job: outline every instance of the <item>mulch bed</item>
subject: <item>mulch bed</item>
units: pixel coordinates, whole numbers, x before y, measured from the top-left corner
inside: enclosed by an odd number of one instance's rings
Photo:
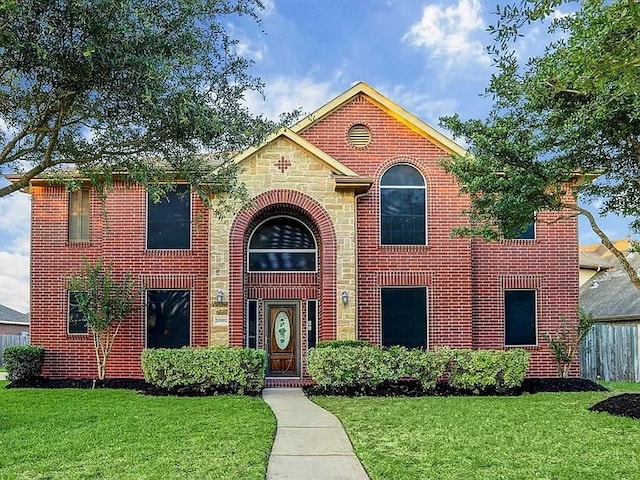
[[[83,379],[52,379],[41,377],[35,377],[31,379],[22,379],[9,383],[5,388],[41,388],[58,389],[62,388],[97,389],[123,389],[134,390],[145,395],[162,396],[170,396],[200,397],[224,394],[233,394],[238,393],[238,388],[231,386],[224,386],[201,390],[189,388],[170,389],[163,389],[152,385],[141,379],[120,379],[116,378],[103,380]],[[252,396],[260,395],[260,391],[245,391],[244,394]]]
[[[606,412],[614,415],[630,417],[636,419],[640,419],[640,394],[635,394],[627,393],[608,398],[590,407],[590,411],[602,412]]]
[[[383,397],[398,396],[492,396],[498,395],[505,396],[515,396],[527,393],[552,392],[571,392],[608,391],[606,388],[590,380],[579,378],[527,378],[519,388],[502,390],[490,389],[479,391],[454,389],[445,383],[439,383],[433,391],[426,393],[421,390],[417,381],[413,380],[402,380],[396,383],[384,383],[378,387],[368,387],[364,386],[332,388],[313,386],[304,387],[305,392],[309,395],[371,396],[379,396]]]
[[[10,382],[5,388],[46,388],[55,389],[59,388],[102,389],[130,389],[146,395],[165,396],[169,395],[178,396],[198,397],[232,393],[238,393],[236,388],[214,388],[203,391],[185,388],[173,390],[160,389],[140,379],[107,379],[103,380],[81,379],[51,379],[40,377]],[[606,388],[590,380],[579,378],[527,378],[520,388],[503,391],[489,390],[482,392],[456,390],[443,383],[439,384],[434,391],[427,394],[433,396],[490,395],[505,395],[514,396],[527,393],[608,391]],[[307,395],[374,396],[425,396],[415,380],[405,380],[392,384],[385,384],[375,388],[366,387],[329,389],[316,386],[303,387]],[[636,419],[640,419],[640,394],[623,394],[608,398],[590,407],[590,411],[603,412]],[[253,391],[244,393],[253,396],[261,393]]]

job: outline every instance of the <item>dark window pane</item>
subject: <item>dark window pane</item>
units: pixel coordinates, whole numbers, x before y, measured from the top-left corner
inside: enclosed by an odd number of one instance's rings
[[[388,346],[398,345],[410,348],[426,348],[427,344],[426,337],[426,287],[417,288],[382,288],[381,294],[382,310],[382,346]]]
[[[316,348],[317,332],[317,300],[308,300],[307,305],[307,334],[308,336],[307,340],[308,348]]]
[[[147,290],[147,348],[177,348],[190,345],[190,290]]]
[[[380,191],[381,199],[381,243],[385,245],[424,245],[426,237],[425,198],[425,189],[401,189],[385,188]]]
[[[266,253],[249,252],[249,271],[315,271],[316,267],[315,263],[316,257],[315,253],[280,252],[275,251]]]
[[[535,234],[534,223],[529,223],[526,228],[517,238],[520,239],[535,239]]]
[[[258,302],[255,300],[248,300],[247,325],[247,348],[257,348],[257,312]]]
[[[387,170],[381,179],[380,184],[383,186],[425,186],[424,180],[420,173],[413,167],[409,165],[401,164],[392,167]]]
[[[175,190],[167,193],[167,197],[155,204],[149,196],[148,201],[147,249],[190,249],[191,211],[191,204],[190,187],[186,185],[177,185]]]
[[[278,217],[267,221],[260,226],[253,235],[249,247],[251,249],[315,249],[315,243],[311,232],[300,222],[292,218]]]
[[[78,307],[78,301],[76,295],[77,292],[68,292],[68,334],[84,334],[88,333],[88,326],[84,316]]]
[[[535,319],[536,313],[536,294],[535,290],[507,290],[504,292],[505,298],[505,345],[536,345]]]

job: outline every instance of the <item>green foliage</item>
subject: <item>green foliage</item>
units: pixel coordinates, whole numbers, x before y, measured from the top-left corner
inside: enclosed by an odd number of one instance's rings
[[[321,386],[337,388],[346,387],[375,387],[387,382],[396,382],[402,378],[409,377],[417,379],[424,390],[432,390],[436,385],[437,379],[444,374],[446,366],[449,360],[449,355],[446,350],[426,351],[401,347],[381,348],[369,345],[362,346],[358,345],[346,344],[309,350],[308,369],[314,382]]]
[[[496,43],[490,48],[497,71],[492,77],[486,93],[495,103],[486,120],[463,120],[457,115],[442,118],[440,123],[469,144],[468,156],[456,156],[444,162],[445,168],[458,178],[462,192],[470,195],[469,225],[454,230],[456,234],[494,240],[503,237],[514,238],[524,229],[536,212],[544,210],[558,212],[558,217],[581,214],[587,217],[594,231],[624,266],[627,261],[615,248],[597,224],[592,212],[574,203],[577,197],[587,203],[596,198],[602,203],[600,214],[612,213],[632,218],[631,230],[640,234],[640,118],[640,98],[636,92],[640,77],[640,41],[640,2],[626,0],[591,0],[577,4],[568,0],[518,0],[498,8],[498,22],[489,29]],[[527,34],[539,26],[537,21],[547,26],[549,43],[539,56],[523,60],[518,54],[520,42],[528,42]],[[633,268],[624,268],[635,285],[640,289],[640,279]],[[576,11],[568,15],[551,15],[565,4]]]
[[[458,389],[481,392],[494,388],[498,392],[517,387],[521,385],[528,369],[529,353],[522,349],[514,349],[506,351],[482,350],[452,350],[452,359],[449,380],[449,384]]]
[[[7,371],[7,376],[10,381],[32,378],[40,375],[44,360],[44,355],[45,351],[43,347],[31,345],[13,345],[5,348],[3,355],[3,361]]]
[[[368,342],[360,340],[335,340],[331,341],[322,341],[318,342],[316,348],[325,348],[346,347],[358,347],[371,346]]]
[[[239,55],[238,41],[232,34],[231,25],[242,17],[259,21],[258,12],[263,8],[260,0],[83,0],[52,2],[21,0],[0,3],[0,115],[9,129],[0,131],[0,165],[3,171],[12,170],[22,175],[18,182],[0,189],[0,197],[28,186],[30,179],[45,172],[57,180],[73,182],[64,168],[74,164],[82,177],[90,179],[101,192],[110,187],[113,173],[128,172],[130,180],[155,189],[165,188],[161,182],[183,179],[191,183],[207,203],[212,194],[230,193],[236,198],[244,198],[245,193],[236,176],[237,168],[224,152],[236,152],[261,140],[276,127],[274,123],[252,115],[243,103],[247,92],[262,90],[261,82],[248,73],[251,61]]]
[[[145,380],[155,386],[169,390],[186,389],[203,392],[215,391],[217,389],[242,393],[247,392],[258,392],[263,388],[266,368],[266,354],[263,350],[247,349],[224,346],[214,346],[205,348],[199,348],[187,347],[179,349],[144,349],[142,356],[142,367]]]
[[[137,293],[134,281],[129,271],[120,279],[116,279],[113,274],[113,263],[105,265],[103,259],[98,259],[93,263],[85,258],[81,270],[71,276],[68,285],[69,291],[74,291],[78,306],[92,332],[98,367],[98,378],[105,379],[107,361],[123,320],[134,312]]]
[[[578,348],[582,341],[592,328],[594,321],[593,315],[580,309],[578,311],[578,323],[573,327],[569,326],[567,319],[564,317],[560,317],[560,330],[553,335],[546,333],[542,335],[548,343],[557,366],[558,374],[564,378],[568,377],[570,366],[573,362]]]

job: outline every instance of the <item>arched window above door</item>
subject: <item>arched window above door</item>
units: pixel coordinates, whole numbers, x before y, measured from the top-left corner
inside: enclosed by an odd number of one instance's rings
[[[317,246],[313,234],[305,224],[295,218],[284,216],[278,216],[266,220],[255,229],[250,238],[248,248],[248,271],[253,272],[287,272],[296,271],[313,272],[317,270]]]
[[[391,167],[385,172],[380,181],[380,232],[382,245],[426,245],[426,190],[424,178],[418,170],[409,164],[398,164]]]

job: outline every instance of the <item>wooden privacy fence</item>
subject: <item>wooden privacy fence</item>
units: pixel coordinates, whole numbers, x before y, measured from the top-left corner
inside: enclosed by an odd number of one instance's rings
[[[593,380],[597,379],[619,381],[640,381],[640,323],[596,323],[583,341],[580,352],[580,359],[582,376]]]
[[[14,335],[0,334],[0,367],[3,366],[3,354],[6,347],[13,345],[29,345],[29,335]]]

